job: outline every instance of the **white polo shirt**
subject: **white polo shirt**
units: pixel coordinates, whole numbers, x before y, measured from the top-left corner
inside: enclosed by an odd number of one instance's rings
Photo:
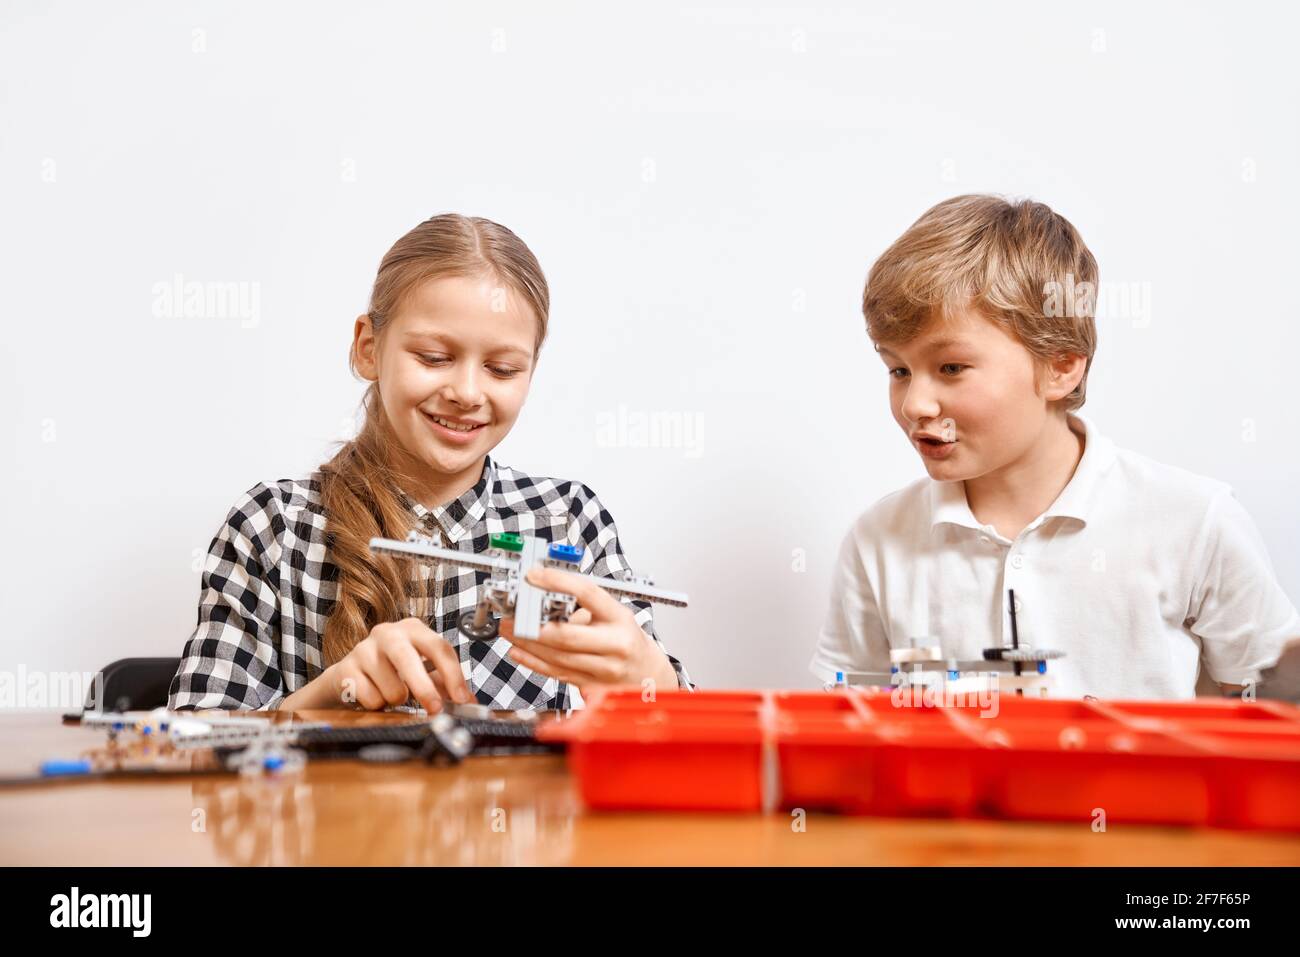
[[[842,671],[890,671],[889,649],[910,647],[912,638],[933,638],[947,657],[981,660],[984,647],[1011,646],[1007,593],[1014,588],[1020,644],[1063,651],[1066,658],[1049,663],[1053,697],[1182,698],[1194,696],[1202,659],[1213,681],[1239,685],[1273,663],[1287,639],[1300,637],[1300,616],[1277,582],[1266,549],[1253,522],[1225,484],[1117,448],[1081,416],[1069,416],[1071,429],[1085,436],[1085,450],[1071,480],[1053,504],[1011,541],[972,516],[962,482],[938,482],[926,477],[878,501],[856,521],[843,541],[833,578],[829,613],[810,667],[826,683]]]

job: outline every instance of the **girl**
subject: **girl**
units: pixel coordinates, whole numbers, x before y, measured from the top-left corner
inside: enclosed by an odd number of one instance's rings
[[[374,536],[402,539],[413,529],[448,548],[481,553],[494,533],[517,532],[583,548],[581,572],[622,578],[630,574],[612,518],[589,488],[576,482],[531,476],[493,461],[488,454],[509,433],[524,403],[548,322],[549,291],[536,257],[512,231],[488,220],[450,214],[432,217],[398,240],[381,262],[367,313],[356,320],[349,361],[353,372],[371,383],[362,400],[366,418],[358,435],[308,478],[256,485],[237,501],[211,544],[202,575],[198,622],[169,689],[169,708],[284,709],[401,705],[412,699],[433,713],[444,699],[505,709],[568,708],[571,686],[653,682],[660,687],[691,687],[686,672],[655,637],[650,604],[620,602],[595,585],[554,569],[534,569],[529,580],[541,587],[576,595],[580,608],[566,624],[547,624],[537,640],[510,640],[509,622],[492,642],[470,642],[457,631],[459,617],[476,603],[478,582],[475,572],[370,553],[367,542]]]

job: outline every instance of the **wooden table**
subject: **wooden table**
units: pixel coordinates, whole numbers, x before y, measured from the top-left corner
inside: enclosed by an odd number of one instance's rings
[[[317,761],[282,781],[222,775],[66,783],[0,789],[0,865],[395,865],[399,864],[546,865],[1300,865],[1300,835],[1169,828],[1112,827],[1095,834],[1089,825],[855,818],[810,814],[803,832],[794,831],[789,815],[584,813],[561,756],[472,757],[458,767],[436,768],[421,764],[377,765],[351,760]],[[28,772],[49,757],[73,757],[104,742],[104,732],[63,725],[56,714],[0,714],[0,775]],[[301,717],[336,722],[410,721],[409,716],[304,711]]]

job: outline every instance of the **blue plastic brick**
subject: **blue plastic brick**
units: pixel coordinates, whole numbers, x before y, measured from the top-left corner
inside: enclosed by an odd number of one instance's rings
[[[54,759],[42,763],[39,770],[43,776],[63,776],[87,774],[91,771],[91,763],[87,760],[72,760]]]
[[[584,550],[578,547],[565,544],[550,544],[548,551],[548,558],[555,560],[562,561],[573,564],[579,564]]]

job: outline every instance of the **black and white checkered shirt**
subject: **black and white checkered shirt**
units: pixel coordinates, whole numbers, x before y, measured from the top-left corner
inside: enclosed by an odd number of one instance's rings
[[[255,485],[238,500],[213,539],[203,567],[197,628],[188,642],[168,693],[170,709],[271,709],[323,672],[322,636],[336,596],[337,568],[329,562],[319,471],[305,479]],[[631,575],[612,519],[590,488],[575,482],[529,476],[487,459],[480,482],[454,501],[430,510],[403,493],[414,529],[445,547],[471,552],[486,551],[491,534],[514,532],[583,548],[579,572],[622,579]],[[498,709],[564,709],[577,704],[568,685],[534,672],[508,659],[509,642],[499,637],[489,643],[468,641],[457,629],[460,614],[475,607],[485,572],[419,563],[421,582],[411,582],[411,615],[420,615],[459,652],[463,674],[479,703]],[[662,648],[654,631],[652,606],[644,601],[628,601],[642,630]],[[681,687],[693,687],[681,663],[669,656]]]

